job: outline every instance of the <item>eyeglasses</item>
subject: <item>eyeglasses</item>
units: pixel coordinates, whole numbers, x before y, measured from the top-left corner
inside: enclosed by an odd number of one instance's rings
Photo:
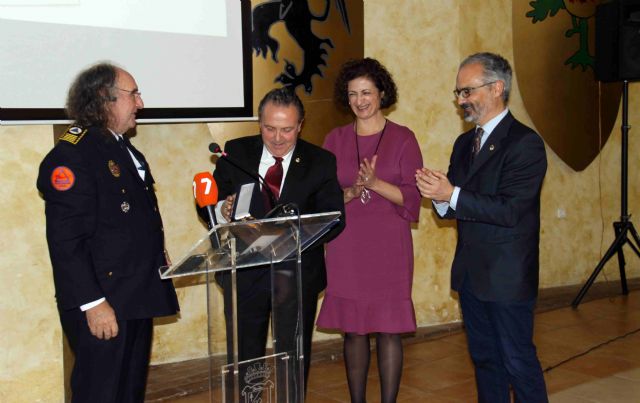
[[[453,94],[454,94],[456,98],[462,96],[462,98],[468,98],[474,90],[490,85],[496,82],[497,81],[493,81],[474,87],[467,87],[453,90]]]
[[[127,93],[133,97],[141,97],[141,93],[138,89],[128,90],[120,88],[116,86],[114,86],[114,88]]]

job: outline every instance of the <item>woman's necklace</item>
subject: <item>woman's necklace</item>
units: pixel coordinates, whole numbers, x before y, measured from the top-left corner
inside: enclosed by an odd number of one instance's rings
[[[364,186],[362,192],[361,190],[360,199],[361,203],[365,205],[370,202],[371,198],[370,191],[366,188]],[[355,121],[354,124],[355,141],[356,145],[357,159],[357,166],[360,167],[361,161],[360,157],[358,136],[357,127],[357,121]],[[376,155],[382,139],[384,135],[387,123],[387,119],[385,117],[384,125],[382,129],[375,149],[373,155]]]

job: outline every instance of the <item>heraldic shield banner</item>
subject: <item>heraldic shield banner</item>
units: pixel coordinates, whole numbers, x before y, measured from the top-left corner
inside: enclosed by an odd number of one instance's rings
[[[620,103],[622,83],[599,83],[594,76],[595,34],[595,11],[599,1],[555,0],[551,1],[512,1],[513,29],[514,68],[524,104],[537,130],[554,152],[568,165],[578,172],[585,169],[597,156],[609,137],[616,119]]]

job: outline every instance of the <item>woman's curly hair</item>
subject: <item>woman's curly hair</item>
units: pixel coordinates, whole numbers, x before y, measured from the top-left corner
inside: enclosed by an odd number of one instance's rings
[[[69,118],[74,120],[75,124],[86,127],[90,126],[107,127],[109,117],[108,108],[109,103],[114,101],[115,97],[112,93],[115,85],[118,68],[110,63],[101,63],[95,65],[80,73],[74,81],[69,90],[66,105],[66,112]]]
[[[349,110],[348,88],[348,84],[351,80],[362,77],[366,77],[372,81],[380,92],[384,92],[380,106],[382,110],[393,105],[397,102],[397,88],[391,75],[384,66],[375,59],[371,58],[365,58],[348,61],[342,66],[335,83],[334,88],[334,99],[337,104],[346,109]]]

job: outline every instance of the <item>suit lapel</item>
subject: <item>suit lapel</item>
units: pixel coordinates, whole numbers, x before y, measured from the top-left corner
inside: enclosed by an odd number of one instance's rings
[[[138,179],[143,182],[155,183],[153,179],[150,171],[149,166],[143,154],[138,150],[127,140],[127,146],[135,156],[135,157],[145,170],[145,177],[144,182],[142,179],[137,168],[130,155],[127,149],[123,150],[130,164],[127,166],[132,170],[132,174]]]
[[[513,121],[512,115],[509,112],[500,122],[492,132],[476,157],[471,165],[467,178],[468,179],[472,177],[485,163],[498,153],[502,146],[502,142],[507,135]]]
[[[105,145],[113,150],[112,152],[119,157],[118,159],[121,166],[122,166],[133,176],[135,180],[142,184],[144,183],[140,177],[140,176],[131,156],[126,148],[123,149],[117,141],[110,132],[107,132],[110,137],[109,139],[105,141]],[[112,156],[114,154],[108,153]],[[139,155],[139,153],[135,155]]]
[[[304,144],[298,139],[287,171],[285,178],[280,197],[280,201],[289,201],[293,196],[293,192],[295,192],[295,184],[300,182],[304,176],[306,164],[306,156]]]
[[[472,156],[473,146],[474,132],[473,130],[466,133],[466,137],[465,142],[462,146],[461,159],[460,165],[465,178],[468,177],[471,167],[473,159]]]
[[[250,151],[247,156],[248,160],[247,159],[248,166],[255,170],[255,172],[259,172],[260,165],[260,161],[262,156],[263,148],[263,143],[260,135],[255,137],[255,141]]]
[[[133,162],[127,151],[122,149],[114,136],[107,130],[99,134],[103,139],[101,142],[101,147],[106,160],[110,161],[115,158],[115,162],[120,168],[128,170],[131,174],[135,173],[135,176],[140,179]]]

